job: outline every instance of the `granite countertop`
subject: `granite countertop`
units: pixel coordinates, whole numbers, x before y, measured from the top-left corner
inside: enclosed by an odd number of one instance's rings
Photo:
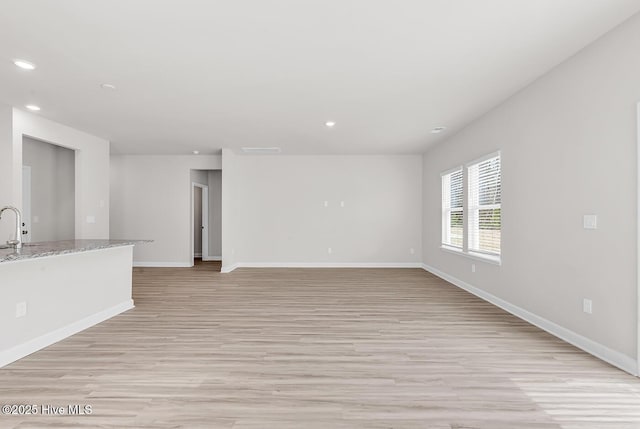
[[[22,248],[17,250],[11,247],[7,248],[0,248],[0,263],[51,256],[84,252],[115,247],[127,246],[149,242],[153,240],[120,240],[98,239],[81,239],[79,240],[68,240],[44,242],[25,243]]]

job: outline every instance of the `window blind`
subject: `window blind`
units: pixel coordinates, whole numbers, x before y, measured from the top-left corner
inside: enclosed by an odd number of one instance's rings
[[[468,166],[468,250],[487,254],[500,255],[501,249],[501,165],[500,154]]]
[[[461,168],[456,170],[442,175],[442,244],[462,249],[463,243],[463,170]]]

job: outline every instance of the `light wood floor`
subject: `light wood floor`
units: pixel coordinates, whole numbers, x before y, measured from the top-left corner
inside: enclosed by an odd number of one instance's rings
[[[142,427],[165,428],[303,429],[324,428],[429,428],[446,429],[640,428],[640,381],[582,352],[423,271],[410,269],[240,269],[230,274],[218,274],[219,265],[203,263],[192,269],[143,268],[134,270],[134,297],[137,308],[0,369],[0,403],[55,404],[91,404],[93,415],[76,417],[0,416],[0,428],[83,427],[120,428]]]

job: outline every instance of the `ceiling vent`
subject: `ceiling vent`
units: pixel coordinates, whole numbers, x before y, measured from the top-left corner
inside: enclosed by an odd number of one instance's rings
[[[277,154],[281,152],[281,149],[278,147],[242,147],[242,151],[245,153],[250,154]]]

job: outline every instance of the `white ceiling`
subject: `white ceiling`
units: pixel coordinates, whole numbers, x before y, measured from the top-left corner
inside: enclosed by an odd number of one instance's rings
[[[439,139],[446,138],[639,10],[639,0],[172,0],[2,0],[0,19],[0,102],[22,108],[26,103],[41,105],[40,115],[111,140],[113,153],[213,153],[223,147],[280,146],[284,153],[314,154],[337,153],[400,153],[421,152]],[[12,65],[14,57],[35,62],[37,69],[29,73]],[[117,85],[116,92],[100,89],[101,82]],[[436,126],[448,127],[440,136],[429,132]],[[327,119],[338,122],[334,129],[324,127]]]

